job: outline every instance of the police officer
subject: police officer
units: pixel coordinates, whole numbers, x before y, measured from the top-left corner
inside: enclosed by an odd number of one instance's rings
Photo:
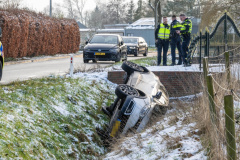
[[[191,38],[192,27],[192,23],[190,19],[187,18],[185,14],[181,14],[180,17],[180,18],[182,22],[182,27],[180,32],[183,40],[182,47],[183,54],[184,66],[190,66],[190,65],[187,61],[188,52],[188,48]]]
[[[171,29],[169,30],[171,30],[170,34],[171,38],[170,37],[171,43],[171,48],[172,62],[171,66],[172,66],[176,65],[175,60],[175,55],[176,47],[177,47],[179,54],[179,60],[177,65],[181,65],[182,63],[182,53],[181,38],[180,36],[181,24],[178,20],[177,22],[176,15],[173,15],[172,18]]]
[[[167,17],[163,17],[163,23],[160,24],[155,31],[155,35],[156,45],[158,53],[158,56],[157,65],[160,65],[161,63],[161,55],[163,49],[163,66],[167,66],[167,54],[169,46],[170,29],[170,25],[168,25],[167,21]]]

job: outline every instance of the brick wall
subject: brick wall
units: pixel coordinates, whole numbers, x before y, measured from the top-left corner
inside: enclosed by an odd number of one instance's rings
[[[178,97],[195,94],[201,92],[201,72],[189,72],[171,71],[154,71],[153,73],[158,76],[160,80],[166,88],[168,92],[170,97]],[[123,83],[124,71],[112,71],[108,72],[108,78],[111,82],[119,84],[121,84]]]

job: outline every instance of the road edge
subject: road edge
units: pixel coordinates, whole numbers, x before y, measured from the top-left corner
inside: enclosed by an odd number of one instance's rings
[[[61,59],[70,58],[70,55],[72,54],[69,54],[67,55],[55,57],[51,57],[43,58],[35,59],[16,61],[4,62],[4,66],[19,64],[29,63],[40,62],[52,60],[56,60]],[[81,57],[82,55],[82,53],[78,54],[73,54],[75,58],[76,57]]]

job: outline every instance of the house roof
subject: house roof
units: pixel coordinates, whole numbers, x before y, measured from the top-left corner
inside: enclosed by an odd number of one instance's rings
[[[154,17],[151,17],[147,18],[142,18],[136,21],[127,27],[125,28],[128,29],[154,29],[155,24],[155,20]],[[191,21],[192,19],[193,25],[196,25],[200,23],[200,19],[195,18],[191,17],[190,16]],[[168,21],[168,25],[169,24],[172,22],[172,18],[171,17],[167,17]],[[181,22],[180,18],[178,17],[177,16],[177,20]]]
[[[79,27],[79,28],[84,29],[88,28],[87,27],[78,21],[77,23]]]

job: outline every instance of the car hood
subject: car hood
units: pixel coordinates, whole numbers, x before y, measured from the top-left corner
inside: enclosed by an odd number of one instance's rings
[[[115,44],[87,44],[87,46],[85,46],[85,49],[110,49],[115,48],[119,45]]]
[[[130,43],[126,43],[124,44],[128,47],[137,47],[138,45],[139,44]]]

